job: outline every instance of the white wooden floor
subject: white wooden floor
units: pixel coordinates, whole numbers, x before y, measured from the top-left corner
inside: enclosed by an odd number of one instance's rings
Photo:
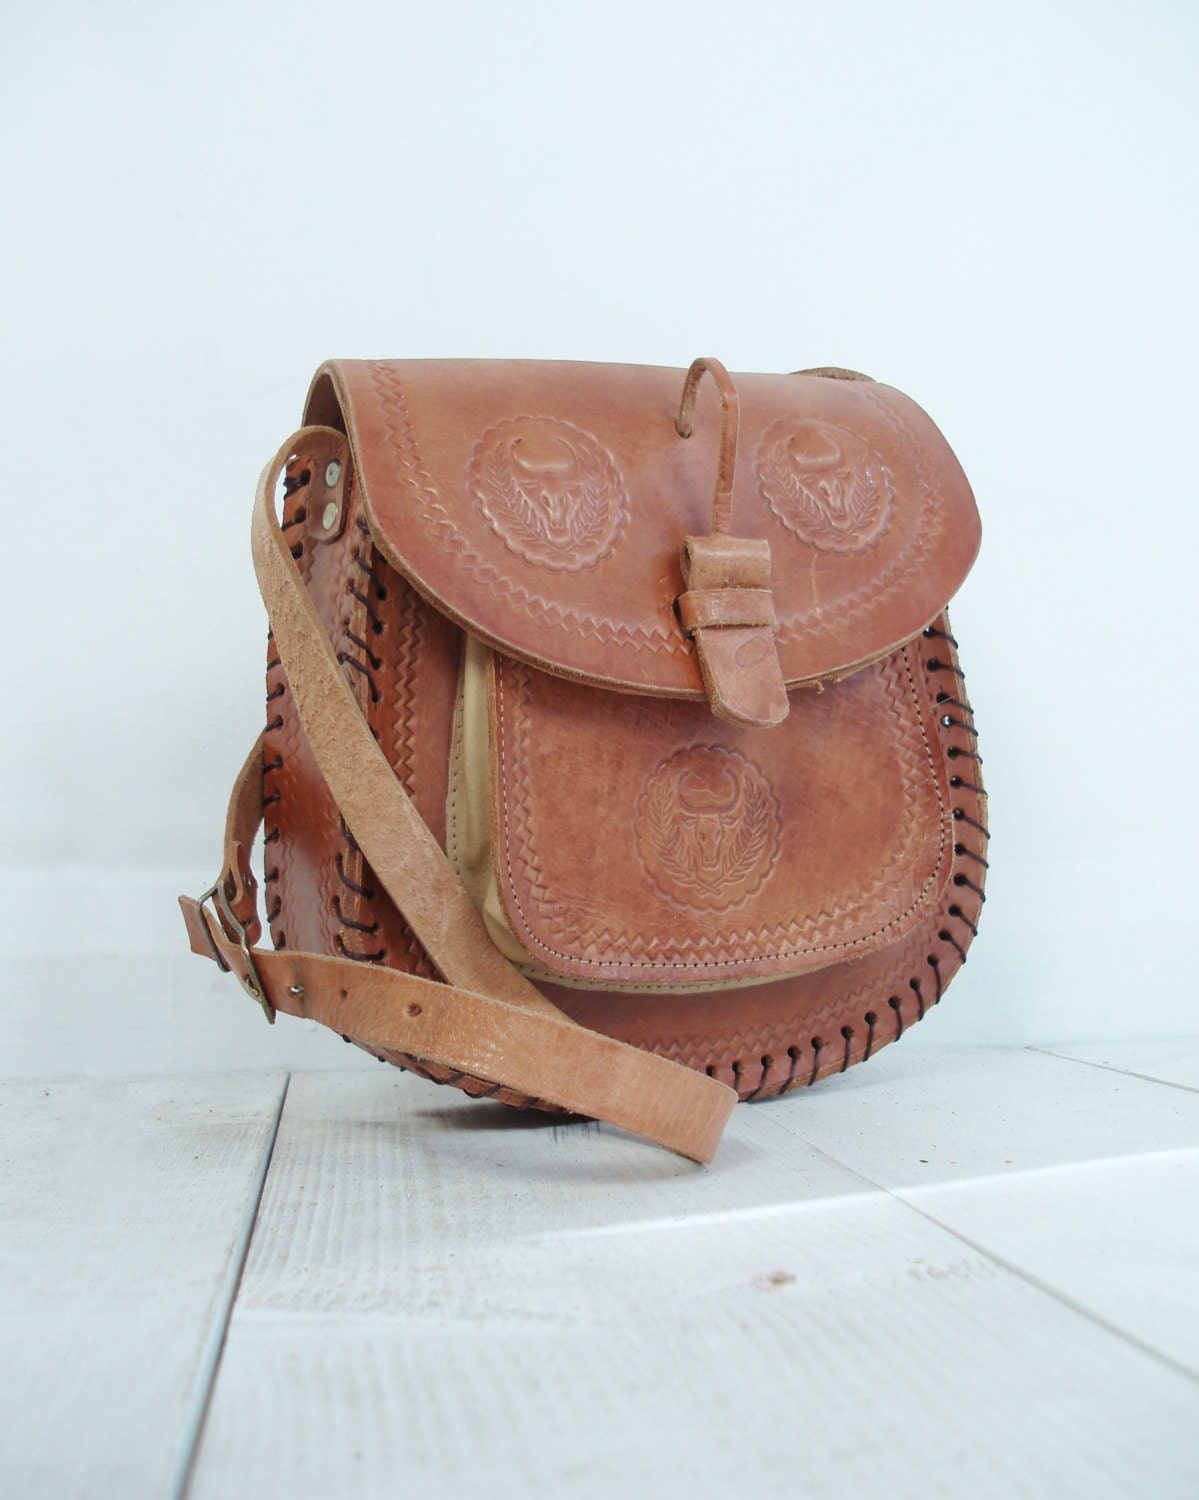
[[[788,1100],[738,1110],[715,1165],[699,1170],[605,1127],[549,1125],[391,1071],[0,1083],[0,1494],[6,1497],[192,1497],[598,1496],[1155,1497],[1199,1495],[1199,1040],[1038,1050],[892,1047],[865,1067]]]

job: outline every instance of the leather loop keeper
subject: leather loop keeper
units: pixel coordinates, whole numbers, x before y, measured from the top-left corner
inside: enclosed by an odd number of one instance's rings
[[[723,588],[704,590],[692,590],[681,595],[678,601],[679,621],[690,636],[701,628],[736,626],[773,626],[775,622],[772,594],[768,589]]]
[[[713,713],[726,722],[756,728],[769,728],[785,720],[790,708],[773,634],[775,617],[770,587],[770,544],[764,539],[711,535],[685,537],[681,562],[686,591],[676,602],[680,622],[694,641],[697,659]]]
[[[728,588],[769,590],[771,578],[771,557],[769,542],[760,538],[741,538],[724,535],[686,536],[682,545],[681,564],[684,580],[689,590],[707,590]]]

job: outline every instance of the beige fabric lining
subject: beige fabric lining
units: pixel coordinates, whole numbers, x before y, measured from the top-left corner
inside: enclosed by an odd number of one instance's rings
[[[545,967],[522,944],[509,923],[493,859],[491,761],[489,703],[492,651],[482,641],[466,634],[453,725],[447,804],[447,853],[461,881],[481,915],[489,937],[501,953],[529,977],[575,989],[677,994],[710,992],[760,985],[791,977],[783,975],[690,983],[663,984],[585,980],[563,975]]]
[[[538,966],[510,928],[499,890],[492,854],[492,840],[488,687],[491,650],[470,634],[466,635],[453,728],[451,771],[447,807],[448,852],[459,877],[481,914],[490,939],[505,957],[529,973]]]

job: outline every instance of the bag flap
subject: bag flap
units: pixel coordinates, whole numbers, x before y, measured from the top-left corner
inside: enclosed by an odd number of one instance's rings
[[[466,654],[447,814],[447,846],[498,948],[536,979],[608,989],[701,990],[768,981],[858,958],[897,940],[936,910],[950,874],[954,844],[950,789],[917,647],[911,645],[824,692],[801,694],[788,719],[768,734],[723,723],[695,702],[663,702],[647,715],[644,700],[554,678],[472,643]],[[483,691],[477,691],[479,654],[489,657]]]
[[[620,690],[694,698],[706,696],[696,651],[675,610],[685,587],[679,559],[684,538],[710,533],[720,427],[717,391],[701,388],[692,437],[683,440],[674,428],[685,374],[681,369],[557,362],[437,361],[336,361],[321,368],[310,393],[306,421],[342,428],[350,439],[368,519],[381,552],[435,606],[491,646],[552,672]],[[778,657],[786,685],[839,678],[893,651],[932,621],[961,584],[978,552],[980,525],[971,490],[952,451],[925,413],[900,392],[865,378],[808,373],[733,376],[741,407],[731,535],[768,541]]]

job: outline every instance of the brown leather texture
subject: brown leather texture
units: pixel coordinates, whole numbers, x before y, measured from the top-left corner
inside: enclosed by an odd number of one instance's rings
[[[701,382],[690,439],[675,431],[685,371],[590,365],[431,361],[334,363],[317,374],[307,415],[325,430],[289,462],[282,524],[305,585],[370,732],[434,838],[445,847],[464,628],[490,646],[491,854],[506,921],[529,957],[526,972],[563,1013],[589,1028],[720,1078],[746,1100],[787,1092],[866,1058],[921,1019],[964,960],[984,901],[988,821],[972,714],[944,608],[978,550],[979,522],[965,477],[932,422],[900,392],[840,373],[732,377],[741,405],[731,512],[734,569],[714,572],[713,501],[722,413],[714,383]],[[445,979],[374,875],[319,770],[272,642],[263,755],[267,909],[273,944],[433,979]],[[730,691],[752,701],[762,652],[736,663],[737,634],[770,636],[787,681],[786,714],[754,724],[722,709],[696,651],[698,634],[726,653]],[[378,1057],[518,1106],[547,1100],[358,1036]],[[699,575],[682,560],[686,540],[698,541]]]
[[[622,690],[698,698],[707,694],[695,647],[675,612],[685,588],[680,555],[686,537],[710,537],[722,434],[719,392],[711,381],[699,386],[691,437],[680,438],[676,424],[686,371],[648,367],[517,361],[335,361],[314,381],[306,420],[347,430],[355,453],[365,516],[380,552],[439,610],[504,653],[555,673]],[[827,681],[894,650],[935,618],[965,578],[977,551],[981,529],[970,486],[942,435],[913,401],[881,383],[803,375],[738,375],[739,437],[731,499],[731,535],[769,543],[777,656],[787,684]]]
[[[256,496],[251,531],[254,564],[287,686],[307,748],[339,811],[341,831],[371,868],[371,900],[384,895],[404,918],[442,978],[434,981],[389,969],[358,967],[363,960],[291,949],[267,953],[252,948],[254,922],[238,915],[236,901],[253,887],[242,866],[266,809],[261,739],[239,773],[230,798],[223,872],[206,894],[180,901],[193,950],[232,972],[273,1023],[279,1010],[320,1020],[386,1055],[398,1047],[459,1076],[493,1079],[497,1088],[534,1091],[547,1104],[614,1123],[701,1164],[711,1161],[737,1094],[721,1081],[578,1025],[529,982],[489,940],[482,915],[377,741],[298,565],[297,552],[274,510],[277,485],[305,486],[325,467],[325,486],[338,488],[335,498],[318,490],[319,541],[332,541],[343,529],[339,510],[351,492],[342,477],[340,435],[318,427],[295,434],[264,471]],[[209,920],[210,900],[220,927]]]
[[[896,940],[937,906],[948,874],[953,842],[946,767],[936,749],[934,712],[914,648],[906,648],[822,693],[797,689],[789,718],[770,730],[746,730],[714,717],[707,705],[658,699],[647,716],[645,700],[562,681],[509,659],[493,658],[493,856],[509,924],[542,967],[566,979],[623,984],[695,984],[769,978],[848,960]]]

